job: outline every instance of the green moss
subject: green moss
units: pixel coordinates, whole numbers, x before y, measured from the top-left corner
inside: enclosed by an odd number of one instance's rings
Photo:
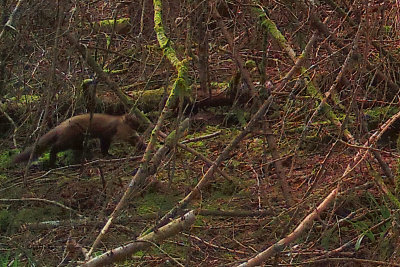
[[[217,88],[221,89],[225,89],[229,87],[230,83],[228,82],[217,82],[213,81],[215,82],[211,82],[211,86]]]
[[[198,216],[197,216],[195,221],[193,225],[195,227],[202,227],[207,225],[207,223],[202,219],[200,219],[204,217]]]
[[[101,26],[113,26],[115,24],[122,24],[129,23],[130,19],[128,18],[123,18],[121,19],[116,19],[118,20],[111,19],[107,20],[103,20],[97,23]]]
[[[206,125],[204,133],[199,133],[198,135],[200,136],[206,134],[211,134],[217,132],[221,130],[221,127],[217,125],[216,126],[212,125]],[[221,135],[220,137],[225,137],[227,135],[234,134],[234,135],[238,133],[234,131],[236,130],[235,129],[225,129],[228,131],[224,131]],[[230,131],[231,130],[233,131]]]
[[[84,88],[85,88],[93,83],[93,79],[84,79],[81,84],[81,87]]]
[[[367,117],[368,124],[373,123],[379,122],[383,120],[384,118],[388,118],[395,114],[399,111],[399,108],[395,106],[385,106],[381,107],[377,107],[370,109],[369,109],[364,112]]]
[[[109,33],[113,31],[117,32],[118,33],[123,33],[129,30],[130,26],[130,18],[122,18],[118,19],[112,19],[104,20],[97,22],[93,23],[93,28],[98,31],[109,32]]]
[[[114,74],[121,74],[127,72],[127,69],[119,69],[117,70],[113,70],[109,73]]]
[[[391,116],[395,114],[399,111],[399,108],[395,106],[384,106],[382,107],[376,107],[365,111],[365,114],[374,117],[383,116]]]
[[[14,223],[19,225],[24,223],[46,221],[44,220],[50,219],[54,219],[60,212],[60,208],[59,208],[55,206],[48,205],[45,207],[37,207],[23,208],[18,210],[14,217]]]
[[[11,97],[8,102],[16,104],[17,106],[21,106],[22,107],[28,104],[37,103],[40,101],[40,96],[34,95],[22,95],[19,97]],[[2,108],[6,110],[7,108],[8,103],[6,102],[2,104]]]
[[[278,29],[275,23],[271,20],[266,17],[264,13],[260,13],[261,24],[262,28],[263,26],[267,32],[271,34],[274,38],[281,46],[285,43],[286,43],[286,39],[285,38]]]
[[[227,191],[222,190],[221,186],[223,185],[214,183],[213,186],[212,184],[213,189],[211,194],[207,196],[207,199],[204,199],[202,203],[202,208],[209,209],[214,210],[212,209],[219,210],[217,209],[224,210],[234,210],[235,208],[239,208],[241,207],[236,207],[232,201],[233,196],[230,193],[226,194]]]
[[[57,207],[47,205],[43,207],[27,207],[21,208],[17,210],[8,210],[4,209],[0,210],[0,231],[4,231],[13,232],[17,231],[21,225],[28,223],[32,223],[44,221],[49,220],[53,220],[58,217],[63,212]]]
[[[255,61],[253,60],[248,60],[245,62],[245,66],[250,69],[252,69],[256,67],[257,65]]]
[[[162,4],[160,0],[155,0],[153,1],[154,7],[154,22],[155,26],[154,27],[160,47],[163,49],[166,48],[163,53],[171,60],[168,56],[173,56],[174,52],[168,47],[169,41],[168,37],[165,35],[165,31],[162,22]]]
[[[68,150],[63,152],[58,153],[57,157],[60,162],[62,162],[63,165],[68,165],[80,163],[80,159],[79,158],[77,159],[74,154],[72,150]],[[85,158],[90,158],[90,151],[86,151],[85,154]]]
[[[222,194],[229,196],[236,195],[236,194],[238,190],[239,184],[234,181],[230,181],[225,179],[221,184],[220,182],[220,190]]]
[[[36,102],[40,100],[40,97],[36,95],[23,95],[17,99],[16,97],[13,97],[9,100],[19,101],[25,103],[31,103]]]
[[[138,215],[145,215],[145,214],[163,212],[170,210],[175,204],[178,199],[177,197],[169,195],[161,194],[157,192],[153,192],[155,193],[150,193],[146,194],[143,198],[137,199],[137,211]]]
[[[172,47],[169,38],[165,35],[165,30],[162,23],[162,4],[160,0],[153,0],[154,10],[154,21],[155,25],[154,27],[160,47],[163,49],[163,53],[171,63],[175,67],[178,72],[178,75],[173,85],[168,99],[166,105],[172,109],[178,98],[181,102],[184,97],[190,97],[191,93],[190,87],[188,85],[188,61],[186,60],[180,61],[177,57],[176,53]]]

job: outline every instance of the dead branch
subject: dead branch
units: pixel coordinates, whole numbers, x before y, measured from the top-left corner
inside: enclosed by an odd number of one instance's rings
[[[304,231],[310,227],[315,219],[319,217],[321,213],[325,210],[336,197],[337,193],[338,193],[338,189],[336,188],[324,199],[322,203],[299,224],[294,231],[284,238],[269,247],[265,250],[246,262],[239,265],[241,267],[247,267],[259,265],[273,255],[281,251],[288,245],[292,242],[296,240]]]
[[[190,211],[180,218],[177,219],[158,229],[157,232],[152,232],[143,236],[139,237],[136,241],[117,248],[111,250],[88,261],[81,265],[82,267],[86,267],[103,266],[120,261],[126,260],[128,258],[134,253],[149,247],[154,243],[159,243],[164,240],[180,232],[189,227],[195,222],[195,216],[193,211]]]

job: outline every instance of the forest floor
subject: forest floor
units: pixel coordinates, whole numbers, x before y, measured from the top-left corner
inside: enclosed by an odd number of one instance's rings
[[[313,176],[323,161],[330,146],[321,139],[311,141],[300,151],[288,180],[293,198],[297,204],[288,210],[262,135],[252,134],[245,139],[221,168],[228,173],[230,180],[216,173],[213,180],[202,192],[201,197],[189,207],[203,211],[203,215],[198,215],[192,228],[161,244],[136,254],[126,264],[145,266],[173,266],[179,263],[188,266],[216,266],[236,264],[253,256],[289,233],[286,228],[292,229],[334,188],[338,178],[352,158],[345,146],[337,146],[331,158],[327,160],[325,173],[316,184],[316,190],[304,200],[306,192],[314,182]],[[100,161],[90,160],[83,165],[67,166],[65,157],[61,156],[58,162],[60,167],[49,170],[40,162],[33,165],[27,177],[28,187],[23,186],[24,166],[9,166],[3,170],[0,186],[0,225],[3,260],[12,255],[18,255],[17,259],[22,265],[55,266],[83,260],[82,252],[68,246],[89,248],[123,194],[139,164],[140,158],[130,154],[130,147],[117,143],[112,146],[113,159]],[[153,225],[194,187],[208,168],[206,164],[189,153],[179,149],[169,155],[144,191],[132,197],[103,240],[97,252],[103,252],[131,241]],[[280,253],[281,261],[288,263],[321,266],[327,264],[312,260],[322,253],[341,246],[365,230],[359,220],[354,223],[349,220],[344,225],[335,223],[366,204],[375,210],[381,208],[374,199],[374,190],[361,192],[354,191],[343,200],[338,199],[335,210],[327,212],[324,216],[332,216],[330,225],[322,225],[317,222],[297,245]],[[221,132],[219,136],[187,144],[213,161],[240,129],[233,127],[203,125],[188,133],[185,139]],[[354,244],[351,249],[342,251],[340,256],[353,256],[380,259],[391,249],[383,247],[378,250],[368,245],[354,249]],[[356,177],[346,185],[360,185],[372,178],[368,169],[362,167],[356,170]],[[384,210],[374,215],[364,214],[365,219],[361,220],[367,226],[384,214]],[[283,163],[288,175],[293,160],[289,151],[280,151],[282,156],[289,155]],[[281,147],[293,147],[297,139],[286,138],[288,143]],[[93,159],[98,158],[99,150],[95,149]],[[212,211],[222,211],[218,215]],[[334,267],[340,263],[331,263]]]

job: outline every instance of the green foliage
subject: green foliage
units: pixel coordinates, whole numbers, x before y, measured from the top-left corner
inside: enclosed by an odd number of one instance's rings
[[[348,233],[356,231],[359,236],[354,245],[355,250],[360,250],[365,240],[368,239],[369,245],[375,245],[378,253],[383,256],[382,261],[386,255],[390,254],[391,245],[387,243],[388,236],[387,234],[391,226],[391,221],[387,219],[391,216],[390,211],[387,206],[368,192],[366,192],[363,197],[354,194],[348,195],[344,208],[351,210],[357,209],[357,206],[367,207],[371,211],[363,216],[357,216],[352,220],[348,220],[349,223],[347,227],[346,224],[340,226],[340,230],[336,227],[329,228],[324,231],[321,237],[321,246],[328,250],[335,248],[341,243],[340,235],[344,233]],[[380,228],[376,228],[371,231],[370,228],[380,223]],[[388,221],[382,224],[383,219]]]
[[[252,142],[249,144],[248,151],[251,151],[252,155],[257,154],[261,155],[263,152],[263,144],[264,142],[262,138],[253,138]]]
[[[111,44],[111,36],[110,35],[106,35],[106,46],[108,50]]]
[[[101,255],[105,252],[101,251],[97,251],[93,253],[93,257],[96,257]]]
[[[1,153],[0,154],[0,170],[4,170],[10,167],[12,161],[12,157],[20,152],[18,149],[14,149],[12,150],[6,150]],[[0,181],[6,178],[5,173],[4,175],[1,171],[0,173]]]
[[[242,109],[238,108],[235,108],[234,110],[234,114],[235,114],[237,119],[242,126],[244,127],[247,123],[246,118],[250,115]]]
[[[10,109],[15,110],[15,111],[14,115],[18,115],[15,113],[22,114],[23,114],[28,107],[32,104],[39,104],[40,98],[40,96],[34,95],[20,95],[22,96],[6,98],[8,99],[6,100],[8,101],[0,102],[1,108],[2,110],[6,110]]]
[[[76,156],[73,151],[74,150],[65,150],[67,151],[62,151],[57,153],[57,162],[63,165],[66,165],[77,164],[81,162],[80,153],[78,159]],[[48,168],[52,166],[49,165],[50,161],[50,152],[47,152],[42,154],[39,158],[32,162],[36,162],[40,167]],[[88,159],[92,158],[92,152],[91,154],[92,149],[95,149],[96,145],[90,147],[92,147],[92,148],[88,148],[84,153],[84,158]],[[109,150],[112,151],[115,149],[115,146],[114,146]],[[91,142],[95,142],[97,140],[88,140]]]
[[[381,122],[397,113],[399,110],[399,108],[395,106],[389,106],[391,105],[387,106],[375,107],[371,109],[369,109],[364,112],[367,118],[368,129],[376,129]]]
[[[50,164],[50,153],[48,152],[43,154],[38,158],[33,160],[32,163],[34,163],[40,167],[41,168],[47,168],[51,167]],[[57,159],[64,157],[66,152],[59,152],[58,155]]]
[[[373,225],[377,224],[384,220],[388,219],[390,216],[390,212],[388,208],[384,205],[378,203],[374,196],[368,192],[366,194],[367,199],[371,205],[371,209],[376,210],[376,208],[379,212],[372,212],[368,218],[361,221],[352,222],[350,221],[352,225],[356,230],[360,232],[359,237],[355,245],[355,250],[359,249],[365,236],[372,242],[376,242],[376,236],[369,228]],[[387,232],[391,226],[391,222],[389,221],[380,227],[380,231],[377,235],[379,239],[383,240]]]
[[[382,118],[382,116],[387,117],[389,117],[395,114],[399,111],[399,109],[398,107],[389,105],[390,106],[381,106],[372,108],[365,111],[365,114],[373,118],[379,117]]]
[[[218,126],[208,125],[207,124],[205,128],[205,132],[204,134],[211,134],[216,132],[222,129]],[[227,132],[223,132],[225,133],[221,136],[223,137],[227,135],[229,135],[229,133]],[[199,136],[203,134],[200,133],[198,133]]]
[[[15,257],[13,260],[10,252],[5,252],[7,253],[1,253],[0,256],[0,267],[16,267],[21,266],[20,261],[18,256],[15,256]]]
[[[354,227],[356,229],[361,232],[362,232],[357,240],[356,244],[355,245],[355,249],[356,251],[360,248],[362,240],[363,240],[366,235],[373,243],[375,241],[375,237],[374,235],[369,229],[370,226],[364,221],[353,222],[352,224]]]
[[[145,253],[142,251],[138,251],[132,255],[135,256],[139,256],[140,257],[145,256]]]
[[[384,34],[389,35],[393,34],[393,29],[391,25],[383,25],[382,28]]]
[[[321,244],[324,249],[329,250],[333,246],[339,242],[339,237],[337,233],[337,229],[336,228],[332,228],[330,229],[326,229],[328,230],[324,232],[321,238]]]

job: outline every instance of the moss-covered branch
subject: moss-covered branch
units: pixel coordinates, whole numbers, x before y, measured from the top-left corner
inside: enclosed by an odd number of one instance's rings
[[[171,107],[175,100],[178,98],[181,100],[185,97],[189,97],[191,92],[188,83],[188,66],[187,68],[188,61],[184,60],[180,61],[178,58],[170,40],[166,35],[162,21],[162,5],[161,0],[153,0],[154,8],[154,22],[155,24],[154,29],[157,35],[157,39],[165,57],[170,61],[177,71],[177,77],[173,85],[168,99],[166,105],[167,107]]]
[[[271,35],[281,48],[286,52],[293,62],[297,61],[296,54],[287,41],[283,34],[279,30],[276,25],[272,20],[268,18],[262,7],[258,7],[253,9],[253,10],[260,20],[261,25],[267,33]],[[316,103],[318,108],[331,122],[333,124],[340,130],[342,124],[337,115],[334,113],[332,108],[326,101],[322,101],[324,98],[318,87],[314,84],[309,76],[306,68],[302,67],[300,70],[301,75],[305,78],[306,84],[307,94],[319,100],[320,104]],[[344,133],[345,137],[351,136],[349,131],[345,128]],[[299,58],[303,57],[303,55],[300,55]]]

